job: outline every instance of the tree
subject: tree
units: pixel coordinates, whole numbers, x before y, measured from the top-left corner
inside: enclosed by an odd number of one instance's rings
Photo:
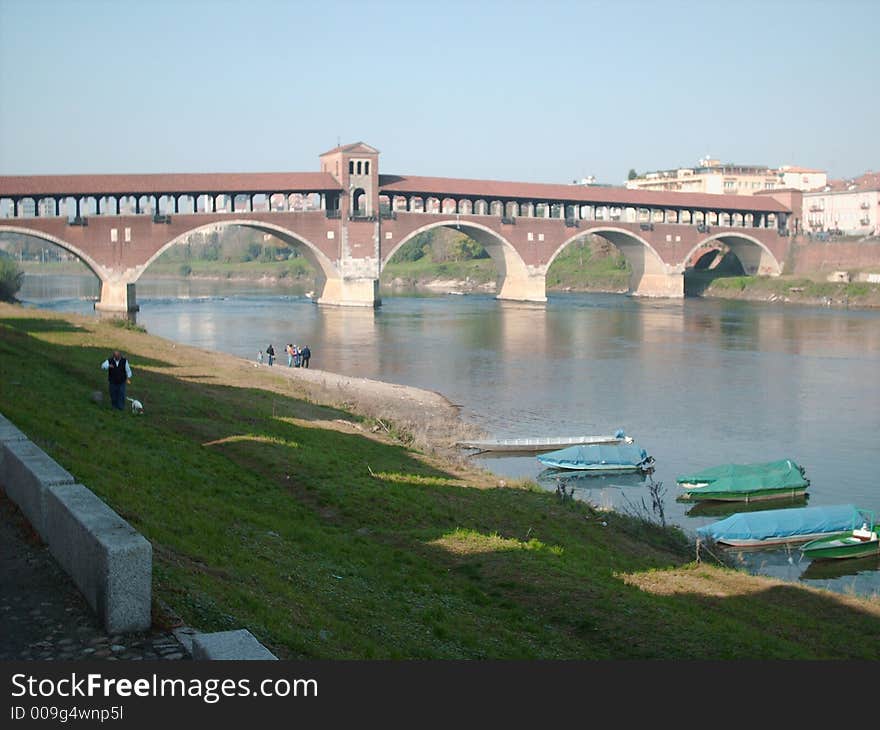
[[[426,252],[430,250],[430,232],[419,234],[399,248],[393,257],[396,261],[403,262],[409,262],[416,261],[425,256]]]
[[[482,245],[464,234],[452,241],[448,248],[450,259],[458,261],[462,261],[483,258],[488,258],[488,254]]]
[[[638,175],[637,171],[633,168],[632,167],[629,171],[628,176],[628,180],[632,180],[638,177]]]
[[[23,282],[24,273],[16,264],[14,260],[5,255],[0,256],[0,300],[4,301],[15,302],[17,301],[16,295],[20,289]]]

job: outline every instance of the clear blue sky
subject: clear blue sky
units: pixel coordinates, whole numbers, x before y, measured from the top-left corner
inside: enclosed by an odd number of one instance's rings
[[[365,141],[381,150],[380,169],[387,173],[565,183],[590,174],[607,183],[621,184],[631,167],[640,171],[692,164],[706,154],[731,162],[818,167],[839,178],[880,168],[879,3],[875,0],[650,2],[635,0],[588,2],[459,1],[225,0],[0,0],[0,174],[51,174],[153,172],[316,171],[318,154],[342,142]]]

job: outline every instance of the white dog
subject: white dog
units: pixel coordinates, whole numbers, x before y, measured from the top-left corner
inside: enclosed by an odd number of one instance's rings
[[[139,400],[128,397],[127,396],[127,400],[131,402],[131,409],[132,413],[137,414],[142,414],[144,411],[142,403]]]

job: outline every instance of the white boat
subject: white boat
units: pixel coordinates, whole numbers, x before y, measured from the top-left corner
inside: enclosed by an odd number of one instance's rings
[[[579,445],[632,443],[633,439],[625,435],[622,430],[618,430],[614,435],[555,437],[531,438],[517,438],[464,441],[458,442],[458,446],[483,452],[489,451],[496,452],[537,452],[552,451],[571,446]]]

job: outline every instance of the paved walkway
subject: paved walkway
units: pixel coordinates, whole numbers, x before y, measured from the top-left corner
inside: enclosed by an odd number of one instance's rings
[[[169,630],[154,629],[143,633],[109,635],[70,578],[60,567],[15,505],[0,488],[0,627],[0,660],[186,660],[191,658],[189,651],[191,631],[184,628]]]

